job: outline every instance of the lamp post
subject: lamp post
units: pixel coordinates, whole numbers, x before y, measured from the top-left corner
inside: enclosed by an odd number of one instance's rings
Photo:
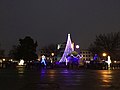
[[[76,49],[79,49],[79,45],[76,45]]]
[[[54,53],[51,53],[51,56],[54,56]]]
[[[78,45],[76,45],[75,48],[79,55],[79,50],[80,46]]]
[[[51,63],[53,63],[54,57],[55,54],[53,53],[51,53],[52,59],[51,58]]]
[[[105,53],[102,53],[102,55],[106,61],[106,59],[107,53],[103,52]]]

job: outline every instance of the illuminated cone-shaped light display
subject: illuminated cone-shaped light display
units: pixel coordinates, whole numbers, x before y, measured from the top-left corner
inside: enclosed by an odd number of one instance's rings
[[[62,57],[59,62],[66,62],[66,66],[68,61],[66,57],[69,55],[67,54],[70,54],[73,50],[74,52],[74,46],[71,40],[70,35],[69,33],[68,36],[66,46],[63,54]]]

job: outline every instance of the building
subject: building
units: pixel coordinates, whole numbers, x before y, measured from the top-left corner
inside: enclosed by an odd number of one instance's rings
[[[89,61],[93,60],[93,56],[91,52],[89,50],[85,49],[81,49],[80,52],[81,60],[84,60]]]

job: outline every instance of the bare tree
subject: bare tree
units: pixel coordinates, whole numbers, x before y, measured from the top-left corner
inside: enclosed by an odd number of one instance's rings
[[[120,32],[116,32],[118,33],[111,33],[105,34],[101,34],[97,36],[96,37],[95,41],[89,46],[89,50],[94,54],[97,53],[98,55],[102,55],[103,52],[105,52],[113,58],[116,59],[119,55],[117,54],[120,54]]]
[[[56,55],[58,50],[57,49],[57,44],[50,44],[50,45],[42,47],[40,50],[42,56],[44,53],[44,55],[49,57],[50,55],[51,57],[51,53],[54,53]]]

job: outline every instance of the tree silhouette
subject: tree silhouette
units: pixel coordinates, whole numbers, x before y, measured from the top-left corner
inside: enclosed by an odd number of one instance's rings
[[[14,46],[13,49],[14,50],[11,50],[9,55],[10,55],[19,60],[20,59],[24,59],[25,61],[36,60],[38,57],[36,53],[37,42],[34,43],[33,39],[31,37],[27,36],[23,39],[19,39],[19,45],[18,46]]]
[[[17,53],[18,53],[17,48],[17,46],[15,45],[13,45],[11,50],[9,52],[8,56],[13,59],[17,59],[15,60],[19,59],[18,60],[20,59]]]
[[[57,45],[55,44],[51,44],[47,46],[45,46],[40,49],[41,55],[44,55],[50,57],[52,52],[53,53],[56,55],[57,55]]]
[[[4,57],[5,55],[5,50],[1,49],[1,43],[0,46],[0,58]]]
[[[120,55],[117,54],[120,54],[119,51],[120,53],[120,32],[116,32],[118,33],[111,33],[105,34],[101,34],[97,36],[96,37],[95,41],[89,46],[89,50],[94,54],[97,53],[99,56],[102,55],[103,52],[105,52],[109,55],[114,59],[118,59],[116,58]]]

